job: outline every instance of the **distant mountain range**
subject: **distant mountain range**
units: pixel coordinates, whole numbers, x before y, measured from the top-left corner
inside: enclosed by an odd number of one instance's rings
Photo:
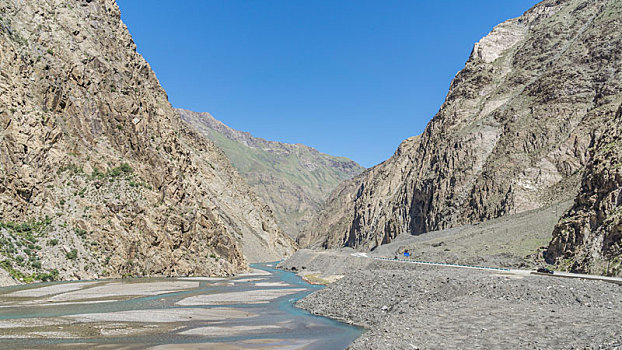
[[[272,141],[254,137],[249,133],[232,129],[208,113],[201,113],[178,109],[181,119],[193,127],[221,148],[240,174],[253,189],[273,210],[280,227],[291,237],[296,237],[302,229],[319,210],[327,197],[339,183],[361,173],[365,168],[350,159],[328,155],[301,144],[290,144]]]

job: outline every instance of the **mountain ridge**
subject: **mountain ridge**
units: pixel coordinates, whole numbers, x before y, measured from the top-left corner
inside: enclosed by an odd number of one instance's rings
[[[226,154],[238,171],[265,202],[272,207],[279,223],[293,239],[297,236],[300,230],[317,211],[330,192],[338,183],[355,175],[364,169],[355,162],[344,157],[337,157],[323,153],[311,147],[301,144],[290,144],[254,137],[250,133],[233,129],[206,112],[200,113],[177,108],[183,120],[217,144]]]

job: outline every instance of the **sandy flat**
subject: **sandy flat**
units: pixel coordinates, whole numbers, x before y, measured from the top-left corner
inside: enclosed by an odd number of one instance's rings
[[[205,327],[201,327],[188,330],[178,333],[184,335],[193,335],[215,337],[225,337],[243,335],[247,335],[258,332],[261,332],[272,329],[274,330],[283,329],[283,327],[276,325],[262,325],[260,326],[239,326],[219,327],[215,326]]]
[[[4,320],[0,321],[0,329],[16,328],[23,327],[32,327],[49,326],[56,325],[69,324],[71,321],[58,318],[25,318],[23,319],[14,319]]]
[[[263,281],[267,279],[265,278],[246,278],[244,279],[239,279],[235,280],[235,282],[239,282],[241,283],[246,282],[250,282]]]
[[[117,323],[112,326],[108,323],[105,323],[94,326],[100,330],[101,336],[114,336],[112,337],[130,336],[152,334],[163,334],[180,329],[185,327],[159,323],[158,325],[152,324],[141,324],[139,327],[135,324],[131,324]]]
[[[285,295],[293,294],[307,290],[305,289],[277,289],[273,290],[256,290],[241,292],[221,293],[206,295],[199,295],[186,298],[181,300],[176,303],[178,305],[212,305],[235,304],[252,304],[267,303],[271,300],[278,298]]]
[[[229,278],[217,277],[184,277],[182,278],[177,278],[177,280],[200,281],[221,281],[226,280]]]
[[[36,300],[30,300],[24,301],[14,302],[10,304],[0,306],[0,308],[9,308],[23,306],[50,306],[69,305],[88,304],[103,303],[119,301],[122,299],[91,300],[85,301],[75,301],[57,302],[51,299],[43,300],[38,299]]]
[[[263,270],[257,269],[252,269],[251,272],[239,274],[240,275],[236,275],[240,277],[251,276],[270,276],[271,274],[272,273]]]
[[[291,286],[290,284],[280,281],[278,282],[260,282],[255,284],[256,286],[265,287],[286,287]]]
[[[78,282],[76,283],[68,283],[58,284],[37,288],[35,288],[17,291],[7,294],[4,296],[15,297],[40,297],[55,294],[63,293],[78,290],[83,288],[101,282]]]
[[[63,318],[73,320],[79,322],[136,322],[151,323],[178,322],[202,320],[210,321],[213,320],[220,320],[246,318],[255,316],[256,314],[236,309],[230,308],[200,309],[180,308],[178,309],[168,309],[136,310],[106,313],[101,313],[83,314],[63,316]]]
[[[179,349],[190,350],[216,349],[223,350],[238,350],[261,349],[270,349],[287,350],[304,349],[314,342],[313,340],[299,339],[252,339],[248,340],[226,343],[209,343],[187,344],[173,344],[161,345],[149,348],[149,350],[175,350]]]
[[[170,281],[144,283],[119,283],[117,282],[91,288],[84,289],[57,295],[49,299],[52,301],[66,301],[84,299],[92,299],[122,296],[132,296],[155,295],[175,292],[181,290],[199,288],[199,282],[195,281],[178,281],[172,280]]]
[[[68,332],[54,331],[38,331],[34,332],[30,332],[27,337],[48,338],[69,338],[73,336],[72,334]]]

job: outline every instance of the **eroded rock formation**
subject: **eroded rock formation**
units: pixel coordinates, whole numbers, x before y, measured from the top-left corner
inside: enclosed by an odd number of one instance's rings
[[[549,263],[558,263],[561,267],[572,271],[610,275],[622,275],[622,131],[620,127],[622,123],[622,104],[616,114],[616,118],[599,130],[601,135],[595,143],[590,152],[591,156],[582,179],[580,192],[576,198],[574,205],[554,229],[553,236],[545,255]]]
[[[60,278],[91,278],[99,276],[150,275],[230,274],[246,269],[248,261],[275,260],[292,252],[294,243],[280,231],[269,208],[256,197],[217,147],[184,124],[168,102],[166,94],[146,61],[136,51],[136,46],[121,19],[119,9],[113,0],[66,1],[0,0],[0,212],[3,268],[19,278],[37,278],[56,269]]]

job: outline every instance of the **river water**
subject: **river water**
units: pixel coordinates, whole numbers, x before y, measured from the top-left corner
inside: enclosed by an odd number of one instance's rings
[[[292,273],[275,269],[273,264],[256,264],[252,273],[232,278],[221,279],[207,278],[155,278],[46,283],[0,288],[0,348],[53,348],[152,349],[343,349],[362,333],[362,329],[310,314],[293,306],[296,301],[321,287],[308,284]]]

